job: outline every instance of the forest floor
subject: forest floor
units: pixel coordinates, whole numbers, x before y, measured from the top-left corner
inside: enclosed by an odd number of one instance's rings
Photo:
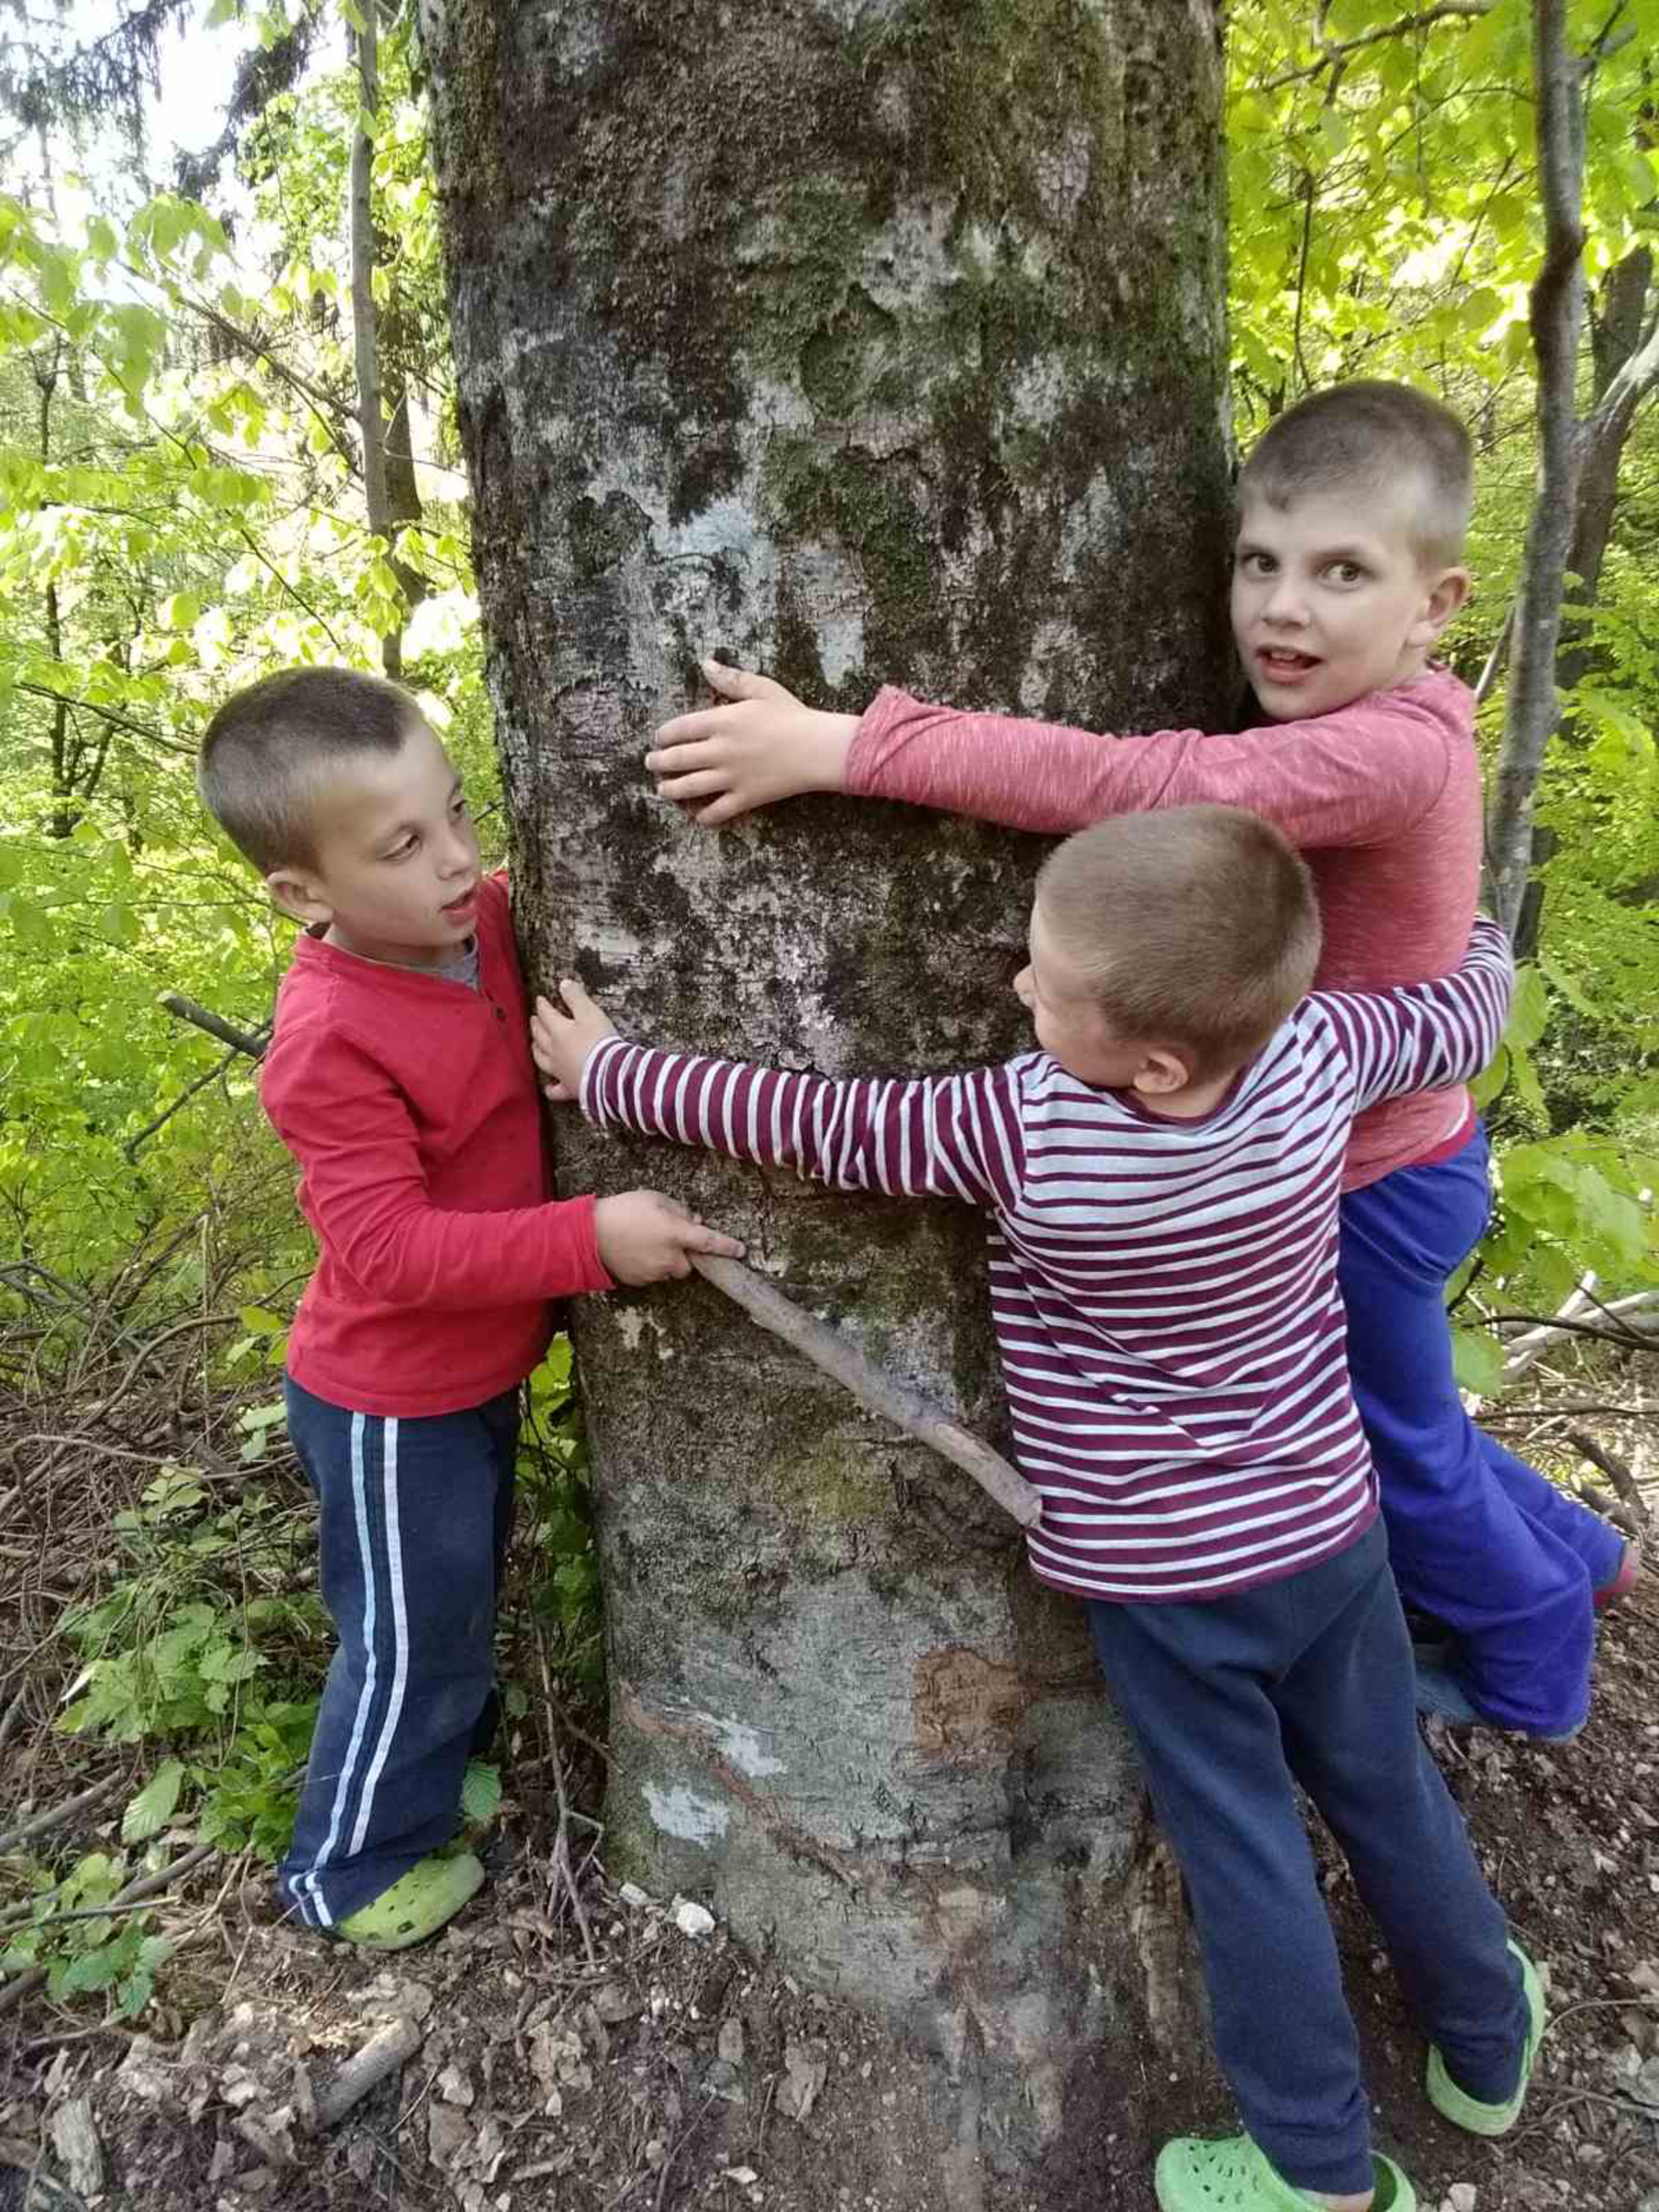
[[[593,1857],[582,1884],[586,1927],[573,1916],[557,1852],[574,1832],[551,1797],[544,1759],[514,1766],[485,1849],[492,1885],[453,1927],[425,1949],[378,1960],[281,1923],[264,1867],[250,1859],[210,1861],[156,1908],[175,1948],[152,2007],[131,2027],[30,1990],[0,2008],[0,2212],[924,2212],[941,2206],[939,2175],[918,2168],[930,2069],[714,1925],[687,1933],[672,1901],[614,1887]],[[1594,1717],[1576,1742],[1544,1750],[1491,1731],[1434,1729],[1431,1737],[1518,1934],[1547,1972],[1553,2019],[1520,2127],[1500,2145],[1472,2141],[1437,2119],[1422,2094],[1423,2049],[1342,1865],[1324,1851],[1325,1878],[1365,2049],[1378,2137],[1412,2175],[1425,2212],[1659,2212],[1659,1573],[1650,1573],[1601,1629]],[[1098,2212],[1150,2212],[1153,2194],[1132,2114],[1123,2133],[1094,2147]],[[333,2126],[318,2121],[343,2064],[395,2029],[405,2058]],[[67,1850],[110,1849],[115,1824],[94,1808],[58,1841]],[[0,1813],[41,1796],[44,1776],[15,1752]],[[599,1759],[571,1741],[570,1790],[594,1814]],[[1645,1419],[1619,1441],[1648,1487],[1656,1430]],[[1195,2132],[1227,2131],[1229,2112],[1199,2101],[1188,2116]]]

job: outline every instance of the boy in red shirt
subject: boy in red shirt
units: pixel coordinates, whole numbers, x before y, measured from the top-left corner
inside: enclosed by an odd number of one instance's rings
[[[204,804],[304,931],[281,989],[260,1088],[266,1113],[301,1168],[300,1199],[320,1251],[289,1335],[285,1384],[289,1432],[319,1503],[322,1593],[340,1638],[324,1692],[282,1890],[304,1919],[374,1948],[396,1949],[430,1936],[466,1903],[483,1877],[473,1855],[438,1856],[454,1834],[465,1759],[493,1729],[493,1629],[498,1578],[511,1513],[520,1386],[547,1348],[551,1298],[688,1275],[694,1250],[738,1255],[743,1249],[653,1191],[549,1202],[526,1005],[503,877],[481,877],[477,839],[456,771],[410,696],[389,682],[347,670],[318,667],[269,677],[227,701],[205,732],[198,775]]]
[[[1361,381],[1315,395],[1274,422],[1243,469],[1231,609],[1235,638],[1267,725],[1230,736],[1176,730],[1113,741],[1070,728],[933,707],[884,689],[861,716],[813,712],[769,680],[707,663],[710,683],[732,702],[671,721],[647,760],[663,792],[709,827],[794,793],[823,789],[921,803],[1044,832],[1073,832],[1108,815],[1209,802],[1244,806],[1272,822],[1306,854],[1318,891],[1325,936],[1320,987],[1377,991],[1443,973],[1456,963],[1474,917],[1481,856],[1481,796],[1470,692],[1429,654],[1468,587],[1460,557],[1472,492],[1470,442],[1455,416],[1408,386]],[[1449,1655],[1419,1668],[1419,1703],[1450,1719],[1489,1721],[1551,1741],[1575,1734],[1588,1713],[1594,1607],[1627,1589],[1636,1562],[1613,1530],[1477,1429],[1464,1413],[1453,1376],[1443,1286],[1484,1231],[1489,1203],[1485,1137],[1462,1085],[1375,1105],[1356,1121],[1344,1179],[1340,1257],[1352,1383],[1379,1475],[1394,1570],[1405,1602],[1446,1624],[1456,1640]]]

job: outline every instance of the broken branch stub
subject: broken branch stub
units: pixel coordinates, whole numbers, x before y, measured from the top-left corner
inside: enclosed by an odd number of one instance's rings
[[[814,1317],[762,1276],[738,1261],[708,1255],[691,1254],[692,1264],[706,1279],[743,1309],[758,1324],[832,1377],[864,1407],[927,1445],[969,1475],[988,1496],[1022,1527],[1034,1526],[1041,1516],[1041,1498],[1009,1461],[956,1422],[924,1395],[880,1370],[843,1335]]]

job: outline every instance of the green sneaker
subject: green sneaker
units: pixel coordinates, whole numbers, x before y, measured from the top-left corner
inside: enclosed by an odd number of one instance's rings
[[[1425,2087],[1431,2101],[1444,2117],[1466,2131],[1484,2137],[1499,2137],[1511,2130],[1522,2110],[1547,2023],[1547,2012],[1541,1982],[1534,1965],[1521,1947],[1511,1939],[1507,1948],[1520,1960],[1530,2020],[1518,2085],[1510,2097],[1501,2104],[1485,2103],[1468,2095],[1453,2081],[1437,2046],[1430,2045]]]
[[[388,1889],[336,1925],[337,1934],[361,1948],[387,1951],[399,1950],[426,1941],[448,1923],[476,1893],[485,1878],[483,1866],[473,1854],[464,1851],[447,1857],[433,1855],[417,1863]]]
[[[1154,2183],[1159,2212],[1309,2212],[1314,2200],[1284,2180],[1251,2138],[1243,2135],[1219,2141],[1177,2138],[1164,2145],[1155,2166]],[[1382,2154],[1373,2154],[1375,2187],[1371,2212],[1416,2212],[1417,2200],[1411,2183],[1401,2169]]]

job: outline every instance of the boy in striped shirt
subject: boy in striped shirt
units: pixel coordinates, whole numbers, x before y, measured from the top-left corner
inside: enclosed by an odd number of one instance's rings
[[[1322,936],[1310,871],[1273,828],[1240,809],[1200,806],[1109,820],[1061,845],[1040,876],[1018,994],[1031,1012],[1038,1048],[1005,1065],[933,1079],[841,1081],[651,1049],[623,1040],[577,982],[561,985],[567,1012],[538,1000],[532,1040],[551,1097],[579,1100],[591,1119],[891,1196],[954,1196],[988,1213],[992,1304],[1018,1461],[1044,1503],[1028,1546],[1038,1577],[1089,1603],[1097,1657],[1140,1749],[1154,1801],[1188,1879],[1221,2057],[1247,2123],[1244,2137],[1167,2145],[1156,2177],[1164,2212],[1411,2206],[1400,2169],[1372,2152],[1352,2026],[1293,1785],[1303,1784],[1340,1840],[1431,2042],[1428,2090],[1447,2117],[1486,2135],[1514,2124],[1544,2021],[1540,1989],[1482,1879],[1460,1818],[1416,1731],[1410,1645],[1391,1575],[1370,1455],[1348,1384],[1337,1267],[1337,1205],[1352,1116],[1376,1101],[1468,1079],[1496,1047],[1511,975],[1503,933],[1482,922],[1454,975],[1387,992],[1310,995]]]
[[[664,793],[710,828],[796,793],[826,790],[925,805],[1038,831],[1072,832],[1108,816],[1200,803],[1241,805],[1273,822],[1310,860],[1325,928],[1321,986],[1373,991],[1445,972],[1462,951],[1474,916],[1481,863],[1481,792],[1471,693],[1431,654],[1468,587],[1462,552],[1473,491],[1470,440],[1456,417],[1427,395],[1400,384],[1364,380],[1312,394],[1274,421],[1242,469],[1231,615],[1240,660],[1255,696],[1249,726],[1221,735],[1176,729],[1110,738],[1047,722],[933,706],[885,687],[860,715],[813,711],[766,678],[706,664],[721,703],[666,724],[647,762]],[[1558,1741],[1577,1733],[1589,1712],[1595,1612],[1632,1587],[1638,1547],[1476,1426],[1463,1407],[1453,1369],[1443,1286],[1484,1234],[1489,1206],[1486,1138],[1462,1086],[1381,1103],[1358,1116],[1344,1170],[1339,1272],[1351,1325],[1350,1377],[1378,1478],[1394,1570],[1405,1601],[1450,1632],[1450,1651],[1419,1669],[1421,1709]]]

